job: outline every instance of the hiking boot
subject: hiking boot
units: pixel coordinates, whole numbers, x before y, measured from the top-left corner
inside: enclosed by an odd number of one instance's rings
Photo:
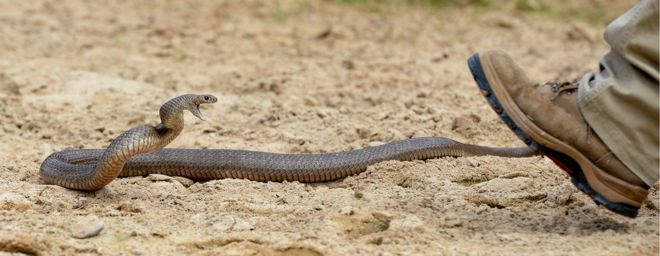
[[[632,217],[637,215],[638,210],[648,193],[648,186],[634,174],[613,154],[588,125],[579,111],[577,101],[577,83],[562,82],[558,81],[542,84],[531,81],[506,53],[499,51],[490,51],[474,54],[467,62],[476,82],[491,106],[505,123],[529,146],[539,147],[542,153],[547,156],[571,176],[576,187],[593,198],[595,202],[615,212]]]

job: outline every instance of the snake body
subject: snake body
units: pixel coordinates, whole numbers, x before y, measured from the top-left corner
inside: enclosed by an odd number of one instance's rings
[[[526,157],[539,154],[537,149],[528,147],[508,148],[487,147],[461,143],[444,137],[430,137],[414,138],[391,142],[383,145],[343,152],[311,154],[287,154],[225,149],[162,149],[179,135],[183,128],[183,111],[188,110],[200,119],[207,120],[198,108],[200,104],[217,102],[217,98],[211,95],[199,95],[187,94],[172,99],[164,104],[160,109],[161,124],[154,126],[144,125],[133,128],[121,134],[105,149],[66,150],[53,153],[45,159],[40,168],[41,177],[47,183],[72,189],[93,191],[100,189],[118,177],[141,176],[152,174],[163,174],[173,176],[181,176],[199,180],[230,178],[246,179],[258,181],[283,181],[320,182],[336,180],[360,173],[366,170],[369,165],[388,160],[419,160],[448,156],[470,156],[489,155],[505,157]]]

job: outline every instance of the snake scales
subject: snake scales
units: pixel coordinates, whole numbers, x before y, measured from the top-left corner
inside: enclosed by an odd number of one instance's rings
[[[460,143],[447,138],[435,137],[415,138],[387,143],[383,145],[343,152],[315,154],[283,154],[240,150],[218,149],[203,150],[195,149],[161,149],[180,134],[184,126],[183,111],[188,110],[201,120],[207,120],[199,109],[200,104],[217,102],[217,98],[211,95],[200,95],[188,94],[171,99],[160,108],[161,124],[156,126],[144,125],[133,128],[121,134],[104,150],[100,149],[65,150],[53,153],[45,159],[40,168],[41,177],[47,184],[54,184],[72,189],[93,191],[100,189],[118,177],[135,176],[142,176],[155,173],[192,178],[198,180],[206,180],[226,178],[239,178],[260,181],[280,181],[321,182],[339,179],[365,171],[368,166],[385,160],[401,160],[426,159],[447,156],[467,156],[490,155],[506,157],[525,157],[537,154],[537,150],[529,147],[509,148],[496,148]]]

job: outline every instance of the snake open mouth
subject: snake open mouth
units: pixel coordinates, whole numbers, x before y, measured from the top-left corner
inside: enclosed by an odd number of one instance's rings
[[[204,121],[207,121],[207,117],[201,112],[200,108],[200,104],[196,104],[194,110],[193,112],[192,110],[193,115],[194,115]]]

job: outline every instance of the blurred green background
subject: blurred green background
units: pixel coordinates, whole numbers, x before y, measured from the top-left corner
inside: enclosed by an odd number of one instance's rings
[[[494,9],[513,12],[530,12],[543,14],[549,17],[562,18],[580,19],[592,25],[603,25],[608,23],[617,17],[637,2],[636,0],[325,0],[328,2],[332,2],[349,5],[371,11],[377,12],[390,10],[394,8],[403,8],[407,7],[420,8],[471,8]]]

